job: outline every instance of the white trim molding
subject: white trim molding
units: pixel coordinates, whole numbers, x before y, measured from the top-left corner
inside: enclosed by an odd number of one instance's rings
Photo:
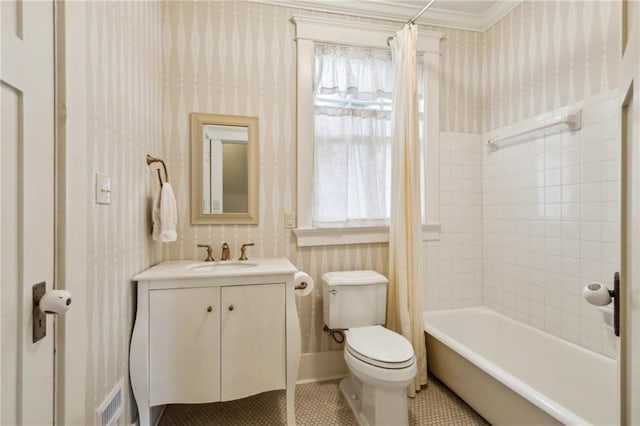
[[[314,43],[323,43],[387,49],[387,39],[398,31],[397,25],[373,24],[304,16],[294,16],[290,19],[295,26],[295,37],[297,48],[297,213],[298,221],[296,233],[298,246],[371,243],[388,241],[388,231],[387,227],[373,228],[352,228],[322,229],[314,228],[312,223],[313,187],[313,162],[314,109],[313,105],[314,55]],[[423,163],[426,171],[422,185],[425,204],[425,221],[428,231],[422,235],[424,239],[436,239],[439,232],[439,180],[440,176],[439,157],[439,106],[440,42],[443,37],[443,33],[431,31],[418,31],[417,53],[423,58],[422,76],[424,99],[426,148],[424,152]]]
[[[418,19],[418,24],[430,25],[462,30],[466,30],[480,32],[485,32],[495,25],[496,23],[521,4],[522,0],[514,0],[510,1],[498,1],[486,12],[482,15],[435,8],[428,10],[421,19]]]
[[[335,245],[358,244],[381,243],[388,243],[389,239],[389,228],[384,225],[379,227],[360,227],[338,228],[302,228],[294,229],[297,239],[297,245],[301,247]],[[426,225],[422,225],[422,241],[439,240],[441,227],[439,224],[430,224]]]
[[[344,358],[344,350],[333,350],[329,351],[310,353],[305,353],[300,356],[300,363],[298,377],[296,384],[310,383],[336,379],[344,377],[348,375],[349,371]]]
[[[257,3],[270,4],[276,6],[286,7],[340,14],[383,20],[396,23],[403,23],[415,15],[420,8],[410,4],[387,0],[365,1],[287,0],[249,0]],[[436,3],[431,7],[416,21],[418,24],[481,32],[487,31],[501,19],[523,2],[522,0],[513,0],[511,1],[496,1],[491,8],[482,14],[466,12],[442,8]],[[395,30],[399,29],[398,25],[394,25]]]
[[[388,49],[387,39],[401,29],[395,24],[380,24],[356,22],[309,16],[300,16],[294,15],[290,20],[296,25],[295,40],[309,40],[315,43],[323,43],[364,47]],[[417,52],[422,53],[440,53],[440,40],[445,36],[441,32],[418,30]]]

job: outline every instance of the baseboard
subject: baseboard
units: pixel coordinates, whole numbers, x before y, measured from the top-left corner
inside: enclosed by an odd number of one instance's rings
[[[348,375],[348,369],[344,360],[344,355],[342,350],[337,351],[330,351],[311,353],[306,353],[301,355],[297,384],[309,383],[334,379],[344,377]]]

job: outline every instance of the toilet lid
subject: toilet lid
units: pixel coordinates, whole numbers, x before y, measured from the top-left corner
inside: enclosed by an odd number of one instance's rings
[[[379,325],[374,326],[362,327],[349,329],[346,334],[346,348],[352,355],[361,360],[370,364],[385,368],[403,368],[411,365],[414,361],[414,352],[411,344],[405,337]]]

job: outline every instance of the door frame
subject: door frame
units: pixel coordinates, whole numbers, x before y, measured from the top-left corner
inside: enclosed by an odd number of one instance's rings
[[[54,32],[53,36],[54,48],[54,148],[54,224],[55,228],[54,237],[54,282],[57,289],[65,289],[65,265],[63,260],[65,256],[65,222],[62,217],[65,211],[65,182],[66,178],[65,145],[65,119],[64,96],[66,83],[64,79],[65,74],[64,53],[64,17],[63,6],[58,2],[54,2]],[[63,315],[54,322],[54,424],[64,424],[64,384],[62,372],[64,366],[65,346],[64,331],[65,319]]]
[[[92,182],[87,182],[87,124],[88,117],[86,92],[87,37],[89,29],[86,16],[86,5],[82,2],[60,0],[54,2],[54,39],[55,129],[55,263],[54,274],[57,288],[63,288],[73,293],[73,308],[64,315],[58,317],[55,325],[54,386],[54,421],[57,425],[94,423],[93,396],[89,391],[86,381],[89,361],[87,355],[91,341],[90,331],[87,322],[89,315],[87,311],[87,230],[89,197]]]
[[[620,313],[621,323],[619,363],[620,424],[631,424],[640,420],[640,377],[637,371],[640,367],[637,350],[639,337],[635,337],[636,341],[631,340],[631,333],[640,331],[640,316],[632,311],[632,297],[640,295],[640,267],[634,265],[640,265],[640,250],[636,247],[629,251],[628,243],[631,231],[640,229],[640,178],[640,162],[632,163],[629,168],[626,155],[621,158],[622,176],[622,224],[621,242],[622,250],[622,272]],[[640,38],[637,27],[640,23],[640,7],[630,8],[628,2],[623,2],[621,39],[624,52],[620,69],[619,89],[621,94],[621,137],[623,153],[627,152],[627,146],[631,143],[635,151],[640,150]],[[629,202],[635,201],[633,216],[627,216]],[[628,188],[635,190],[633,200],[628,197]],[[636,28],[629,28],[628,23],[635,20]],[[627,134],[628,125],[632,128],[631,136]],[[633,116],[626,116],[629,107]],[[636,377],[630,376],[636,369]],[[627,185],[627,176],[632,177]],[[640,159],[640,155],[636,155],[636,159]],[[629,15],[635,13],[634,18]]]

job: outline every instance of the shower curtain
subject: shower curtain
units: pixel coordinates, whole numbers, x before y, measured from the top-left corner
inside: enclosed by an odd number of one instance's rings
[[[391,47],[395,70],[395,78],[393,94],[393,124],[391,186],[391,211],[389,235],[389,277],[387,315],[387,326],[405,337],[413,344],[418,370],[413,386],[409,385],[408,396],[415,396],[415,392],[423,385],[427,383],[425,340],[422,321],[422,275],[421,271],[422,253],[421,227],[420,154],[418,122],[416,51],[417,27],[408,23],[401,31],[397,32],[391,43]]]

